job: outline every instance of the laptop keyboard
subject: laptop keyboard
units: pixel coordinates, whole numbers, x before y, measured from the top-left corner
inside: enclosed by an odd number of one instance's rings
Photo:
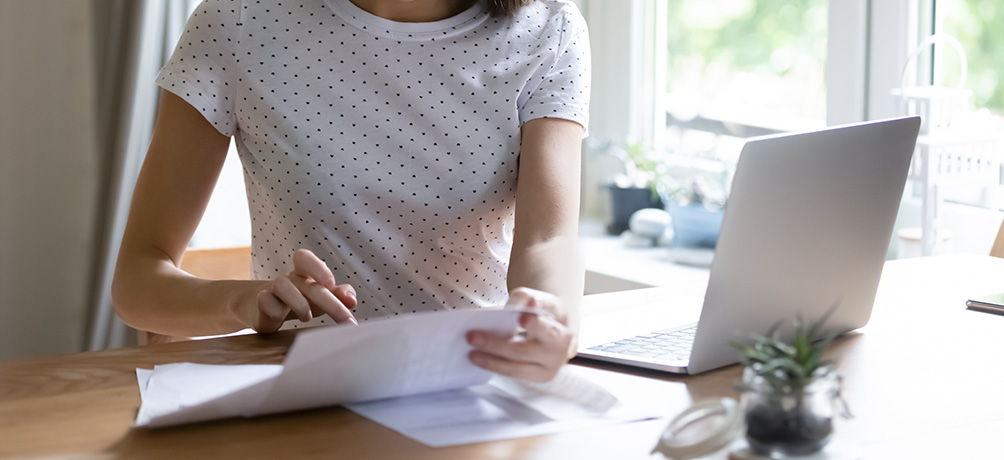
[[[588,350],[599,351],[671,361],[684,360],[689,359],[697,327],[696,325],[680,329],[669,329],[636,336],[592,347]]]

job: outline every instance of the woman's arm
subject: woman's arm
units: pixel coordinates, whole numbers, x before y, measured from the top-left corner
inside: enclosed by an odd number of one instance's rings
[[[227,154],[230,138],[221,134],[193,107],[176,95],[163,90],[152,141],[137,182],[113,280],[112,297],[116,312],[128,324],[138,329],[174,336],[194,336],[227,333],[250,327],[263,331],[275,331],[291,312],[301,319],[308,319],[314,314],[327,313],[338,322],[348,321],[355,301],[348,286],[337,286],[329,269],[309,251],[299,250],[294,255],[294,272],[270,281],[211,281],[192,277],[178,268],[185,249],[204,212]]]
[[[578,246],[578,227],[580,200],[581,148],[583,128],[577,123],[563,119],[543,118],[527,122],[523,127],[516,201],[514,237],[506,283],[510,291],[522,286],[554,294],[563,304],[564,315],[557,318],[577,333],[579,305],[583,291],[584,268]],[[569,357],[574,356],[574,347]]]
[[[523,125],[516,202],[514,237],[507,280],[511,304],[522,304],[543,309],[554,315],[555,321],[534,315],[524,315],[520,322],[528,333],[525,341],[506,340],[480,331],[472,331],[467,339],[478,350],[471,353],[472,361],[482,367],[507,375],[541,381],[552,379],[562,364],[575,355],[578,323],[578,308],[583,290],[584,269],[578,249],[577,234],[579,208],[582,125],[571,121],[554,118],[539,118]]]

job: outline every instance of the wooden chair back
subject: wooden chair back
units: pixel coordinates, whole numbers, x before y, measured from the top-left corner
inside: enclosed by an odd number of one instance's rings
[[[180,264],[180,268],[192,275],[200,278],[221,280],[225,279],[242,280],[250,280],[251,252],[250,246],[239,246],[235,247],[213,248],[193,248],[186,250]]]
[[[992,247],[990,253],[991,256],[1004,258],[1004,221],[1002,223]]]
[[[237,246],[235,247],[209,248],[190,248],[185,251],[180,265],[181,269],[192,275],[200,278],[222,280],[228,279],[237,280],[250,280],[251,252],[251,246]],[[140,345],[172,342],[186,340],[186,338],[168,336],[139,330],[138,341]]]

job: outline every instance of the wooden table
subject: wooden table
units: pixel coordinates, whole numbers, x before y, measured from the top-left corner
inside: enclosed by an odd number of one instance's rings
[[[666,420],[606,426],[553,435],[436,449],[428,448],[340,407],[244,420],[238,419],[158,430],[129,429],[140,402],[134,368],[183,361],[206,363],[280,363],[294,336],[291,331],[267,337],[247,336],[130,348],[0,363],[0,457],[33,458],[267,458],[440,459],[581,458],[620,459],[647,458]],[[994,458],[1004,450],[1004,317],[964,310],[966,296],[1004,291],[1004,259],[979,256],[943,256],[890,262],[885,269],[871,324],[839,341],[831,353],[841,361],[845,397],[857,418],[838,425],[837,441],[852,448],[864,458]],[[672,382],[666,395],[675,409],[668,416],[707,396],[736,396],[733,385],[739,374],[737,365],[693,377],[638,373]],[[592,312],[671,295],[661,288],[588,296],[583,309]]]

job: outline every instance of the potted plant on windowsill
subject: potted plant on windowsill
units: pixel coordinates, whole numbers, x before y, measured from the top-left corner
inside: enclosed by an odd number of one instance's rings
[[[751,342],[734,344],[742,354],[741,362],[744,368],[740,389],[742,393],[741,404],[746,427],[746,439],[753,454],[768,456],[794,456],[811,454],[820,451],[830,440],[833,433],[833,421],[839,405],[844,417],[851,416],[840,394],[840,379],[833,361],[822,357],[836,334],[819,335],[823,324],[833,310],[832,308],[825,316],[807,329],[800,320],[796,320],[794,336],[790,343],[779,339],[779,322],[765,336],[755,336]]]
[[[667,204],[667,209],[671,217],[674,235],[672,246],[693,247],[715,247],[722,222],[727,195],[726,188],[728,173],[722,161],[706,159],[700,159],[701,164],[684,169],[685,173],[667,173],[660,180],[659,186]]]
[[[659,193],[658,186],[660,175],[660,161],[650,154],[642,142],[626,142],[618,149],[613,149],[615,156],[620,159],[624,167],[624,172],[615,176],[613,182],[609,187],[611,199],[612,220],[607,229],[609,234],[620,234],[629,228],[630,217],[638,210],[648,208],[655,208],[662,209],[664,205]]]

